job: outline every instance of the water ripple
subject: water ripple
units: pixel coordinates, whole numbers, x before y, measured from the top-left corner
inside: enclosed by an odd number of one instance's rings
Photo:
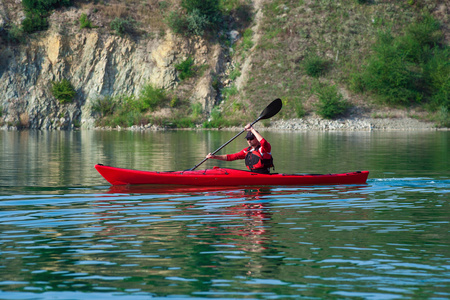
[[[366,186],[239,188],[227,190],[187,191],[175,190],[146,193],[143,189],[118,193],[99,187],[65,190],[63,194],[43,193],[39,195],[6,195],[0,197],[0,242],[1,264],[0,299],[75,299],[154,298],[177,295],[181,298],[255,298],[266,299],[299,297],[315,299],[324,294],[337,298],[389,299],[408,298],[450,298],[447,287],[450,282],[449,204],[447,200],[450,187],[450,181],[425,178],[405,178],[401,179],[373,179]]]

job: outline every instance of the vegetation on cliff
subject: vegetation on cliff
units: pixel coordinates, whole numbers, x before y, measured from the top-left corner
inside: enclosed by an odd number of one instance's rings
[[[211,66],[196,64],[196,58],[187,52],[186,59],[174,61],[173,66],[178,75],[178,84],[166,90],[147,84],[137,95],[103,96],[93,100],[94,112],[99,113],[98,125],[121,126],[149,123],[179,127],[189,127],[201,124],[205,127],[216,127],[242,124],[250,117],[257,115],[268,102],[278,97],[282,99],[285,107],[277,117],[287,119],[312,114],[327,118],[352,115],[355,111],[368,113],[379,106],[399,108],[408,111],[410,116],[434,121],[442,126],[450,126],[450,46],[450,8],[445,0],[356,0],[350,1],[264,0],[176,0],[140,2],[129,0],[124,4],[118,1],[23,0],[25,16],[20,28],[13,21],[3,27],[3,39],[17,42],[24,41],[24,34],[48,28],[48,18],[53,10],[72,5],[79,12],[78,23],[72,25],[79,30],[95,30],[103,34],[115,34],[127,39],[142,40],[164,37],[169,31],[189,41],[203,39],[208,46],[220,44],[229,63],[216,71]],[[202,111],[200,104],[189,102],[190,89],[205,76],[209,76],[212,89],[217,93],[215,108],[207,112]]]

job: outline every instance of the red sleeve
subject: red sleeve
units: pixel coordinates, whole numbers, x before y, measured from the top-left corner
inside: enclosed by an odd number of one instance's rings
[[[261,152],[266,153],[271,153],[271,146],[269,142],[267,142],[264,138],[260,141],[261,147]]]
[[[237,153],[231,154],[227,154],[227,161],[232,161],[240,159],[244,159],[246,155],[247,154],[243,151],[247,149],[248,148],[244,148],[244,149]]]

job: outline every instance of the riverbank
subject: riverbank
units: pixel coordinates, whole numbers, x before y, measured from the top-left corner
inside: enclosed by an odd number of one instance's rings
[[[362,117],[346,119],[327,120],[314,117],[306,117],[306,118],[286,120],[278,120],[271,123],[268,128],[272,129],[302,131],[365,131],[388,130],[437,130],[436,124],[430,122],[426,122],[411,118],[374,118]]]
[[[402,131],[425,130],[450,130],[450,128],[439,128],[436,123],[424,121],[406,116],[401,116],[397,115],[393,117],[372,117],[361,114],[358,115],[350,117],[331,120],[324,119],[314,115],[309,115],[304,117],[285,120],[263,120],[254,126],[260,129],[271,130],[304,131]],[[80,130],[121,130],[144,131],[170,130],[175,129],[168,126],[164,126],[153,124],[147,124],[145,125],[136,125],[129,127],[99,127],[83,128]],[[0,127],[0,130],[19,130],[16,126],[5,125]],[[240,127],[231,127],[229,128],[217,128],[223,130],[240,130]],[[204,129],[200,123],[195,129]],[[194,128],[181,128],[180,130],[191,130]]]
[[[347,118],[332,120],[328,120],[312,116],[286,120],[278,120],[267,122],[262,121],[254,126],[260,129],[271,130],[302,131],[403,131],[426,130],[449,130],[449,128],[438,128],[435,123],[422,121],[412,118],[381,118],[361,117]],[[166,130],[170,128],[150,124],[146,125],[138,126],[137,125],[127,128],[115,127],[117,128],[105,127],[97,127],[96,130],[133,130],[137,131],[144,130]],[[218,128],[222,130],[240,130],[240,127],[231,127],[229,128]],[[200,124],[196,129],[202,129]],[[191,128],[181,129],[182,130],[191,130]]]

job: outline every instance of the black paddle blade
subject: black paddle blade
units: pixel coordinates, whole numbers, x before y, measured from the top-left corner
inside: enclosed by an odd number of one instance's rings
[[[282,107],[282,103],[281,99],[277,98],[264,109],[261,113],[258,119],[268,119],[272,117],[278,113],[281,109]]]

